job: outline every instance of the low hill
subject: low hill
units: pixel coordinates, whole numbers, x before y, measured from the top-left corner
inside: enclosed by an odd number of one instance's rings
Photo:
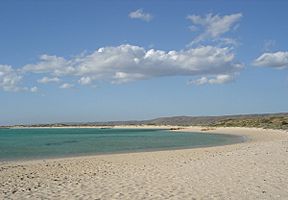
[[[167,117],[155,119],[148,122],[149,124],[160,125],[172,125],[189,126],[194,125],[211,126],[234,127],[259,127],[263,128],[284,129],[288,129],[288,113],[279,113],[275,114],[263,114],[241,115],[214,116],[192,117],[187,116],[171,117]]]
[[[212,116],[201,116],[197,117],[191,116],[184,116],[166,117],[158,118],[150,120],[134,121],[120,121],[98,122],[76,123],[65,123],[43,124],[19,125],[17,126],[26,127],[58,127],[81,126],[106,126],[129,125],[161,125],[184,126],[193,126],[197,125],[202,126],[211,126],[215,127],[219,126],[226,127],[253,127],[279,129],[288,129],[288,113],[275,113],[273,114],[260,114],[238,115]]]

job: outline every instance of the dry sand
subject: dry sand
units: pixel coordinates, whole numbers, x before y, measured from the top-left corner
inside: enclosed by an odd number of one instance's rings
[[[0,199],[124,199],[216,199],[288,199],[288,133],[283,131],[243,128],[219,128],[206,131],[202,133],[223,133],[248,136],[248,142],[224,146],[179,150],[151,152],[119,154],[43,160],[8,162],[0,162]],[[184,131],[201,131],[201,127],[192,127]]]

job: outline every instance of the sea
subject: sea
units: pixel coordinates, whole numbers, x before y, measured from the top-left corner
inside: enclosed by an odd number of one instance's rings
[[[191,132],[174,132],[164,129],[126,129],[106,128],[104,129],[98,128],[30,128],[24,129],[0,129],[0,161],[15,160],[27,160],[68,157],[88,155],[123,153],[134,152],[167,150],[192,148],[214,146],[236,143],[244,141],[242,137],[220,134],[214,134]]]

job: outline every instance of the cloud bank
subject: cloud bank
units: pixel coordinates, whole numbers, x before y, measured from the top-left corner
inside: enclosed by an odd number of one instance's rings
[[[40,57],[40,61],[35,64],[30,64],[23,67],[23,71],[33,73],[49,74],[51,76],[69,76],[80,77],[78,81],[83,85],[89,84],[96,80],[104,80],[113,83],[119,83],[165,76],[191,76],[207,74],[209,75],[214,74],[232,73],[239,70],[242,65],[236,61],[234,53],[228,48],[222,48],[210,46],[202,46],[192,49],[176,51],[166,51],[151,49],[147,50],[142,47],[127,44],[119,46],[98,48],[94,53],[82,56],[78,56],[71,59],[66,59],[61,57],[45,55]],[[47,78],[41,82],[48,82]]]
[[[236,60],[235,56],[230,48],[223,48],[211,46],[200,46],[196,48],[191,48],[186,50],[174,51],[166,51],[154,49],[146,49],[142,47],[128,44],[118,46],[104,47],[100,48],[89,54],[76,56],[69,59],[63,57],[52,55],[41,55],[37,63],[25,65],[16,71],[23,75],[32,74],[37,74],[43,77],[37,80],[38,83],[46,84],[51,83],[59,83],[61,78],[75,79],[75,82],[81,85],[89,85],[96,81],[106,81],[115,84],[125,83],[127,82],[169,76],[202,76],[228,74],[232,74],[242,68],[242,64]],[[5,90],[16,90],[18,84],[22,77],[10,66],[5,66],[1,65],[0,70],[0,86]],[[59,88],[71,88],[75,83],[65,83]]]

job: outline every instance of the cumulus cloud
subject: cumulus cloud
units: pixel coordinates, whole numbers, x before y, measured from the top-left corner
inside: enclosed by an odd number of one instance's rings
[[[198,79],[189,81],[188,84],[195,85],[213,84],[223,84],[229,82],[230,82],[235,79],[234,78],[233,75],[229,74],[219,74],[221,75],[217,75],[213,77],[206,77],[204,76]]]
[[[6,65],[0,65],[0,90],[16,92],[21,92],[19,91],[26,92],[33,92],[33,93],[38,91],[38,88],[34,86],[35,87],[28,88],[30,87],[26,87],[20,86],[20,83],[23,77],[20,74],[19,70],[16,70],[11,67],[12,66]]]
[[[287,68],[288,66],[288,52],[282,51],[277,51],[279,52],[269,53],[264,53],[260,56],[254,60],[253,65],[263,67],[270,67],[280,69]]]
[[[48,77],[44,77],[36,81],[39,83],[43,83],[44,84],[54,82],[56,83],[61,81],[60,80],[58,77],[54,77],[50,78]]]
[[[241,19],[242,15],[241,13],[237,13],[229,15],[224,15],[222,16],[218,15],[214,15],[211,13],[205,16],[195,15],[191,15],[187,16],[187,20],[188,18],[192,23],[193,31],[202,30],[204,31],[192,41],[192,44],[198,43],[206,39],[213,39],[218,38],[224,34],[228,32],[235,27],[236,23]]]
[[[40,62],[35,65],[36,64],[28,64],[23,67],[22,71],[25,72],[44,73],[49,73],[52,71],[53,71],[53,75],[58,76],[64,75],[68,73],[72,73],[74,69],[73,67],[73,63],[72,63],[61,57],[60,57],[53,55],[45,55],[47,54],[39,56]]]
[[[186,50],[174,51],[167,51],[151,49],[147,50],[142,47],[127,44],[114,47],[106,47],[100,48],[91,54],[79,56],[69,59],[60,58],[56,56],[51,56],[45,55],[45,60],[41,59],[38,63],[24,66],[24,70],[27,72],[38,73],[44,73],[52,75],[65,76],[70,76],[79,77],[78,82],[83,85],[87,85],[96,80],[104,80],[113,83],[123,83],[131,81],[147,79],[155,77],[170,76],[177,76],[212,75],[225,74],[237,71],[243,66],[235,59],[235,56],[230,48],[224,48],[209,46],[202,46]]]
[[[42,75],[42,78],[36,81],[41,84],[52,83],[59,83],[63,79],[68,79],[82,85],[93,85],[93,82],[102,81],[109,82],[113,84],[120,84],[138,80],[142,80],[160,77],[176,76],[199,77],[207,77],[195,82],[195,84],[205,82],[212,84],[223,83],[229,80],[228,76],[242,69],[242,64],[236,60],[233,48],[210,46],[200,46],[183,50],[175,51],[166,51],[155,49],[146,49],[142,47],[126,44],[125,45],[105,47],[100,48],[91,53],[78,55],[74,57],[66,58],[53,55],[43,55],[39,57],[39,61],[33,64],[27,64],[16,70],[10,66],[4,65],[0,65],[0,89],[7,91],[24,91],[37,92],[38,88],[36,86],[32,88],[19,86],[21,79],[32,74]],[[75,86],[69,83],[64,83],[58,88],[67,89]]]
[[[18,91],[22,89],[18,86],[18,85],[22,78],[11,66],[5,65],[0,65],[0,89],[2,89],[5,91]]]
[[[148,22],[152,20],[153,16],[151,14],[147,13],[146,13],[141,9],[137,9],[137,10],[130,13],[129,12],[129,17],[132,19],[138,19]]]
[[[64,89],[68,89],[74,87],[74,85],[72,84],[67,83],[63,83],[59,88]]]

